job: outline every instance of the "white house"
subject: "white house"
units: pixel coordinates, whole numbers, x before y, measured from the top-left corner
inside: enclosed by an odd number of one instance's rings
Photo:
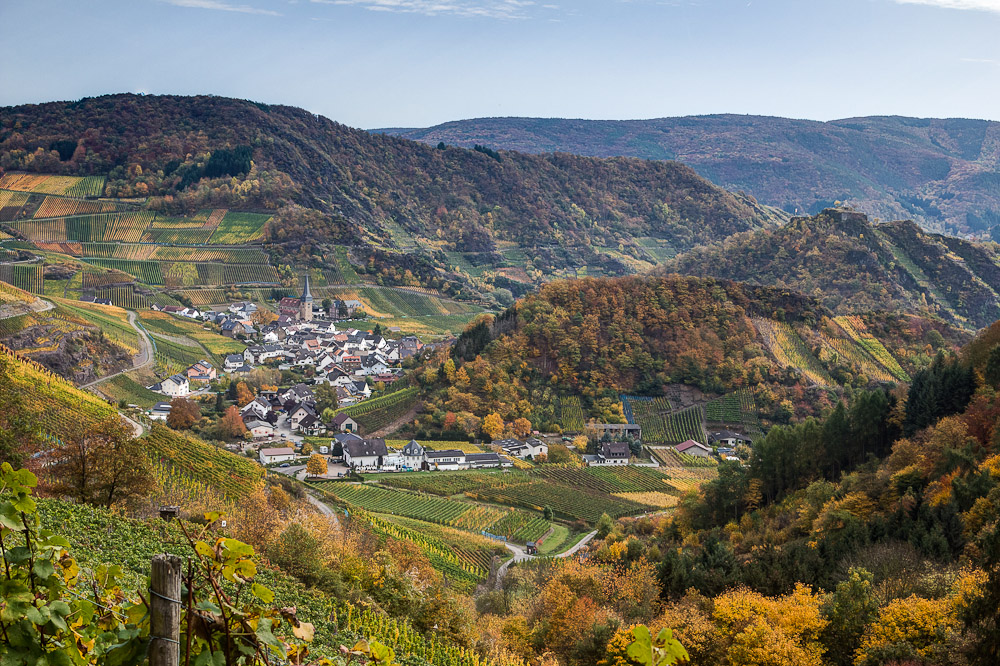
[[[189,379],[181,374],[176,374],[166,379],[165,379],[157,385],[152,390],[174,397],[182,397],[187,396],[190,392]]]
[[[384,439],[352,439],[343,444],[344,454],[344,463],[349,467],[359,471],[376,471],[381,468],[384,457],[388,455],[388,451]]]
[[[466,455],[463,451],[455,449],[432,451],[429,450],[425,452],[425,456],[427,464],[431,470],[443,470],[452,471],[466,468]]]
[[[260,462],[265,465],[272,463],[294,460],[295,456],[294,449],[285,447],[287,448],[276,448],[260,449],[259,454]]]
[[[349,416],[342,412],[337,414],[331,422],[332,427],[341,432],[357,432],[359,426],[357,422]]]
[[[258,396],[252,401],[240,409],[240,413],[246,419],[252,415],[256,418],[261,420],[265,419],[272,410],[270,403],[265,398]]]
[[[628,465],[629,461],[630,453],[628,444],[624,442],[603,442],[599,453],[595,455],[583,455],[584,463],[590,466],[621,466]]]
[[[535,459],[540,455],[548,455],[548,445],[544,442],[534,438],[524,441],[509,439],[495,441],[494,444],[499,444],[506,455],[522,459]]]
[[[157,402],[152,408],[149,413],[150,420],[166,421],[167,418],[171,410],[171,406],[169,402]]]
[[[752,440],[745,435],[728,430],[712,431],[709,435],[709,441],[718,446],[734,447],[741,444],[751,445]]]
[[[318,416],[313,408],[306,404],[299,404],[288,412],[288,421],[290,429],[294,431],[299,429],[304,421],[308,418],[317,419]]]
[[[423,464],[425,460],[425,449],[415,440],[411,440],[408,444],[404,446],[401,452],[404,466],[411,469],[416,470],[422,469]]]
[[[245,356],[238,354],[231,354],[226,356],[224,363],[224,369],[230,372],[239,368],[245,364]]]
[[[254,439],[261,439],[273,437],[275,431],[273,426],[267,422],[256,419],[251,419],[244,422],[247,429]]]

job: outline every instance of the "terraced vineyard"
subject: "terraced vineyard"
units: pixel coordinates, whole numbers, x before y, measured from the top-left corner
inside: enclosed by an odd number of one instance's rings
[[[708,402],[704,406],[706,422],[734,425],[739,424],[746,434],[762,434],[759,418],[759,414],[753,390],[749,388],[743,388]]]
[[[154,423],[151,431],[145,439],[154,462],[167,463],[194,480],[218,489],[234,501],[246,496],[261,483],[264,469],[253,461],[176,432],[162,425]]]
[[[368,432],[373,432],[391,423],[403,415],[412,407],[416,400],[418,391],[416,387],[411,387],[376,398],[372,398],[357,404],[336,410],[340,413],[344,413],[354,419]]]
[[[215,244],[238,244],[247,243],[259,240],[263,237],[264,227],[272,216],[264,214],[232,212],[225,213],[221,221],[215,220],[210,216],[206,223],[206,226],[218,225],[208,242]]]
[[[502,472],[471,471],[398,473],[379,477],[378,482],[383,485],[439,495],[446,497],[483,488],[504,487],[511,484],[525,482],[531,479],[526,474],[510,471]]]
[[[44,284],[43,267],[41,263],[33,263],[31,264],[0,264],[0,280],[25,291],[37,294],[44,294]]]
[[[648,509],[645,505],[600,493],[586,491],[544,481],[533,481],[525,483],[509,485],[502,488],[489,488],[466,493],[469,497],[483,501],[522,507],[541,511],[548,506],[558,515],[572,519],[579,519],[594,524],[604,512],[613,518],[644,512]]]
[[[120,286],[106,287],[95,289],[94,294],[95,298],[103,300],[109,300],[113,305],[121,308],[134,310],[147,308],[149,305],[148,299],[143,295],[135,291],[133,286],[129,285],[127,286]]]
[[[104,213],[84,216],[8,222],[9,226],[33,242],[64,242],[68,241],[91,242],[113,241],[136,242],[140,241],[154,214],[147,211],[136,212]]]
[[[127,374],[120,374],[98,385],[97,390],[110,399],[117,403],[134,404],[142,408],[147,409],[163,399],[162,395],[154,393],[146,388]]]
[[[105,336],[113,340],[119,345],[133,353],[137,353],[139,341],[137,333],[128,322],[126,311],[117,307],[100,305],[56,298],[54,301],[65,311],[101,328]]]
[[[628,466],[613,469],[597,467],[580,468],[546,465],[536,471],[537,476],[578,489],[613,494],[626,492],[663,491],[667,488],[666,479],[661,473],[649,468]]]
[[[99,196],[104,192],[105,176],[90,176],[86,177],[64,176],[12,172],[4,175],[0,180],[0,189],[78,197]]]
[[[791,367],[797,369],[808,380],[814,384],[825,386],[832,386],[836,385],[818,360],[811,353],[797,333],[787,323],[761,318],[754,318],[753,323],[768,349],[782,367]]]
[[[640,425],[644,442],[666,442],[679,443],[690,439],[704,443],[708,442],[704,428],[704,416],[703,409],[697,406],[673,411],[671,402],[665,397],[622,396],[623,408],[627,421]]]
[[[894,380],[910,382],[910,377],[902,368],[898,362],[877,338],[869,332],[861,317],[855,316],[839,316],[834,319],[838,326],[853,340],[860,345],[871,355],[872,359],[884,368]]]
[[[90,258],[85,260],[90,265],[116,270],[130,275],[148,285],[164,285],[164,280],[160,264],[153,261]]]

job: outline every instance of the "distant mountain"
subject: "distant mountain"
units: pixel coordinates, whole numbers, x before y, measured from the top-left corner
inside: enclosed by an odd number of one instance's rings
[[[726,192],[682,164],[617,157],[612,159],[449,148],[442,151],[414,141],[353,129],[297,108],[215,97],[144,96],[127,94],[0,109],[0,168],[81,175],[108,174],[106,194],[122,197],[150,197],[149,208],[173,213],[224,206],[240,209],[282,209],[292,202],[319,214],[278,214],[270,238],[282,249],[306,257],[322,257],[331,242],[399,253],[401,266],[393,275],[448,266],[487,289],[506,267],[518,272],[514,279],[533,283],[564,269],[588,266],[610,275],[641,270],[647,257],[640,244],[652,243],[672,253],[776,222],[781,216],[746,196]],[[423,267],[413,264],[414,256],[428,259]]]
[[[925,232],[912,222],[895,222],[872,225],[863,214],[843,209],[829,209],[812,218],[796,218],[784,227],[740,234],[712,246],[699,248],[664,264],[658,271],[696,276],[710,276],[793,290],[812,296],[831,310],[843,314],[877,310],[928,312],[967,328],[981,328],[1000,318],[1000,253],[994,243],[979,243]]]
[[[466,146],[480,145],[533,153],[561,152],[602,157],[621,156],[680,161],[693,167],[698,173],[726,189],[746,191],[762,202],[796,214],[813,214],[840,201],[881,219],[913,218],[930,230],[981,235],[1000,222],[1000,123],[979,120],[890,117],[867,117],[824,122],[757,116],[711,115],[634,121],[604,121],[526,118],[487,118],[451,122],[425,129],[386,129],[377,131],[435,144]]]

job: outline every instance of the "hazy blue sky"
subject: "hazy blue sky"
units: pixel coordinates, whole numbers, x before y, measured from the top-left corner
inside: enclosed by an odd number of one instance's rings
[[[123,91],[188,94],[207,93],[296,105],[356,127],[423,126],[456,119],[484,116],[639,118],[724,112],[778,115],[822,120],[872,114],[1000,118],[1000,0],[287,0],[0,0],[0,24],[16,41],[5,48],[0,67],[0,105],[60,100]]]

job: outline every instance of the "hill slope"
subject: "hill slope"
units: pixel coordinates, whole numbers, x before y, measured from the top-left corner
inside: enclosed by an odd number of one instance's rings
[[[531,251],[528,273],[544,275],[569,266],[597,265],[609,273],[631,273],[641,254],[638,238],[662,239],[674,252],[770,223],[777,217],[747,196],[731,194],[701,178],[690,167],[668,162],[450,149],[439,150],[417,142],[352,129],[300,109],[213,97],[113,95],[98,98],[0,109],[0,164],[4,169],[83,175],[107,174],[106,195],[152,197],[149,208],[176,213],[191,212],[199,207],[276,210],[291,202],[318,211],[319,215],[285,209],[274,219],[269,237],[288,251],[301,249],[306,258],[313,254],[313,243],[365,244],[431,257],[435,265],[463,264],[469,257],[446,257],[443,252],[472,253],[475,266],[497,267],[509,263],[525,268],[519,252]],[[62,154],[50,148],[76,145]]]
[[[700,276],[711,276],[791,289],[813,296],[838,313],[878,310],[930,311],[964,327],[981,328],[1000,318],[1000,265],[996,245],[925,233],[911,221],[871,225],[863,214],[839,209],[829,209],[812,218],[797,218],[784,227],[741,234],[716,245],[697,249],[665,264],[661,271]]]
[[[695,168],[701,175],[728,189],[746,191],[765,203],[796,213],[815,213],[839,199],[869,214],[887,219],[911,217],[929,229],[980,233],[1000,222],[1000,193],[998,182],[1000,123],[960,119],[923,119],[900,117],[868,117],[823,122],[759,116],[711,115],[706,116],[620,121],[520,118],[486,118],[452,122],[425,129],[389,129],[380,131],[435,144],[470,146],[478,144],[533,153],[561,152],[606,157],[619,155],[661,160],[678,160]]]

